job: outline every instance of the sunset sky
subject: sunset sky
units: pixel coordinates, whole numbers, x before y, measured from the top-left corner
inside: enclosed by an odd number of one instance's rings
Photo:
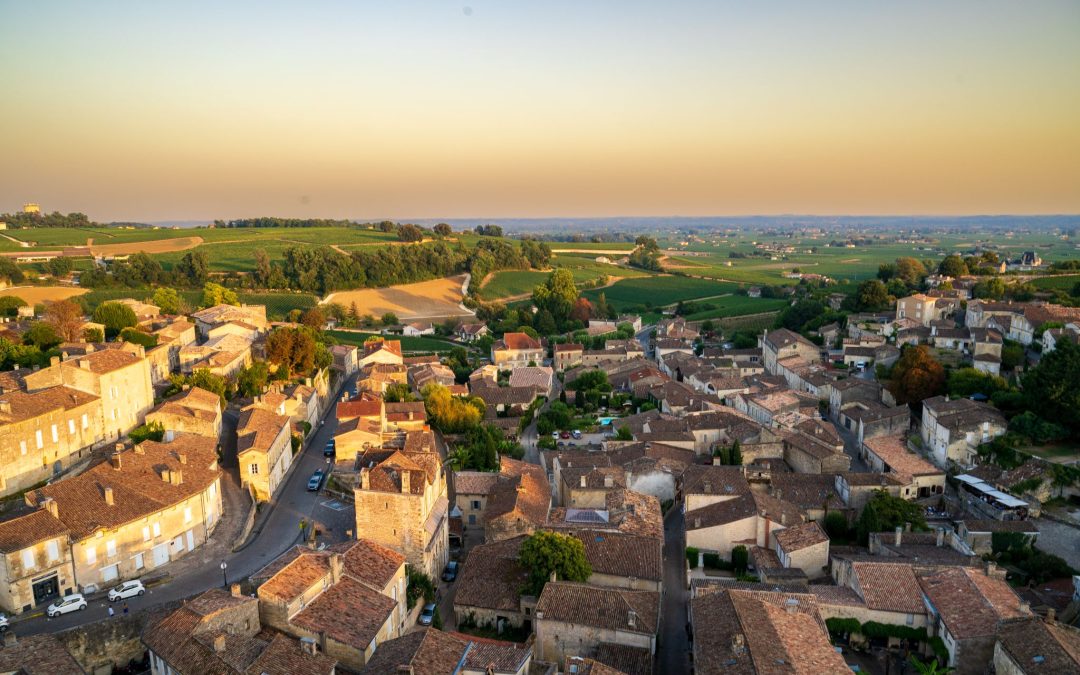
[[[606,216],[610,215],[1080,213],[1080,2],[953,1],[941,2],[692,2],[468,0],[461,2],[0,2],[0,213],[34,200],[50,211],[83,211],[96,220],[171,220],[269,215],[371,218]]]

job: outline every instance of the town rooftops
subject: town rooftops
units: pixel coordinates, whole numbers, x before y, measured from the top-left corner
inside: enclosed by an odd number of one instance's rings
[[[497,341],[494,346],[495,349],[520,350],[538,350],[543,349],[540,341],[533,338],[526,333],[518,332],[505,333],[502,339]]]
[[[66,537],[69,533],[69,529],[46,509],[40,509],[0,522],[0,553],[12,553],[31,546],[39,542],[59,537]]]
[[[818,349],[818,346],[808,340],[801,335],[785,328],[781,328],[766,334],[764,341],[778,350],[797,344],[803,344]]]
[[[475,546],[468,554],[456,584],[454,603],[466,607],[473,607],[512,612],[520,611],[521,590],[526,584],[529,573],[518,561],[521,546],[526,537],[519,536],[509,539]]]
[[[152,411],[153,413],[164,414],[187,418],[211,421],[217,419],[221,409],[221,400],[219,395],[198,387],[193,387],[168,399]]]
[[[902,436],[880,436],[864,439],[864,446],[883,461],[887,471],[893,472],[903,481],[911,483],[915,477],[937,475],[943,474],[942,470],[910,451]]]
[[[370,356],[381,351],[384,351],[400,358],[402,354],[401,344],[400,340],[380,340],[372,340],[364,343],[363,347],[365,357]]]
[[[297,614],[289,622],[314,634],[324,634],[330,638],[363,651],[367,648],[393,613],[397,603],[386,595],[346,576],[324,591],[314,600],[309,603]]]
[[[85,672],[57,636],[50,634],[40,634],[38,635],[20,635],[13,643],[0,646],[0,672],[9,673],[16,675],[84,675]]]
[[[922,593],[912,565],[900,562],[895,563],[877,562],[853,562],[852,566],[858,586],[855,590],[860,594],[869,609],[886,611],[910,613],[923,613],[925,610],[922,599]]]
[[[178,433],[171,442],[145,441],[133,450],[118,453],[77,475],[27,493],[26,502],[33,506],[40,506],[50,497],[57,507],[57,518],[68,528],[75,539],[81,539],[100,529],[112,529],[171,507],[207,489],[221,474],[217,464],[216,439],[190,434]]]
[[[687,512],[686,517],[686,530],[701,530],[759,516],[767,518],[771,521],[786,526],[793,526],[803,522],[803,515],[799,508],[788,502],[757,491],[752,491],[736,498],[710,504]]]
[[[1039,529],[1034,521],[1020,520],[963,520],[961,521],[968,532],[975,533],[1016,532],[1028,534],[1038,534]]]
[[[937,396],[922,401],[924,410],[928,409],[936,415],[938,424],[947,427],[959,430],[967,429],[987,422],[1005,425],[1006,421],[1002,413],[990,405],[965,398],[951,399],[945,396]]]
[[[364,417],[381,417],[385,405],[382,398],[370,395],[361,395],[361,396],[337,403],[336,411],[336,415],[339,421],[353,418]]]
[[[615,631],[654,635],[657,631],[659,619],[659,593],[655,592],[593,586],[574,582],[556,581],[546,583],[535,608],[536,621],[553,621]]]
[[[586,555],[594,574],[602,574],[625,578],[661,581],[663,574],[662,551],[662,542],[658,539],[617,532],[577,530],[569,533],[580,540],[584,546]]]
[[[190,315],[197,320],[207,324],[219,324],[234,321],[249,322],[253,320],[258,321],[261,325],[266,325],[266,307],[262,305],[242,305],[238,306],[225,304],[221,304],[194,312]]]
[[[551,501],[550,486],[543,468],[537,465],[501,456],[499,479],[490,490],[485,515],[487,523],[504,518],[524,519],[536,526],[542,525],[547,519]]]
[[[1011,622],[1002,626],[998,635],[999,643],[1006,654],[1027,673],[1070,673],[1080,672],[1080,630],[1067,625],[1033,618],[1027,621]]]
[[[241,412],[237,428],[237,453],[242,454],[249,451],[266,453],[271,450],[274,441],[284,429],[288,429],[292,423],[288,416],[281,415],[256,407],[249,407]]]
[[[469,471],[458,471],[453,474],[454,493],[458,495],[487,495],[491,488],[499,479],[499,474],[491,472]]]
[[[1013,590],[1002,580],[986,576],[982,570],[965,567],[948,567],[918,574],[919,583],[929,602],[940,615],[951,635],[958,639],[963,639],[994,635],[1002,621],[1021,618],[1032,615]]]
[[[83,406],[99,399],[97,396],[66,386],[53,386],[30,392],[5,388],[0,391],[0,424],[10,424],[39,417],[57,410],[69,410]]]
[[[428,628],[421,628],[403,636],[380,644],[361,674],[366,675],[384,675],[396,673],[408,673],[412,675],[443,675],[461,672],[517,673],[531,656],[531,650],[525,646]]]
[[[828,541],[828,537],[817,522],[812,521],[805,523],[799,524],[779,530],[774,535],[777,543],[783,550],[789,553],[807,548]]]
[[[694,628],[694,670],[701,675],[723,674],[788,673],[840,673],[850,670],[831,644],[814,596],[810,594],[733,589],[725,589],[695,597],[691,602],[692,621]]]

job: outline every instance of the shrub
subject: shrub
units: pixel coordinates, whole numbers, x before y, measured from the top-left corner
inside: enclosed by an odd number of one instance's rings
[[[734,570],[738,572],[742,572],[746,570],[748,565],[748,551],[746,547],[742,545],[739,545],[733,548],[731,556],[731,564]]]
[[[691,567],[696,567],[698,563],[699,553],[699,549],[692,547],[687,547],[685,551],[685,555],[687,560]]]
[[[828,631],[832,634],[836,635],[853,634],[861,633],[861,624],[857,619],[851,618],[829,618],[825,621]]]

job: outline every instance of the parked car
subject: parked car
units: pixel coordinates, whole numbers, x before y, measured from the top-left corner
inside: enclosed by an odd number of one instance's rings
[[[453,582],[458,574],[459,564],[457,561],[449,561],[445,569],[442,574],[442,580],[446,582]]]
[[[51,604],[47,608],[46,613],[49,618],[53,618],[57,616],[75,611],[85,610],[88,604],[82,594],[73,594]]]
[[[436,604],[432,603],[427,605],[423,608],[419,618],[420,625],[429,626],[432,624],[436,608]]]
[[[318,491],[321,487],[324,476],[324,472],[321,470],[317,470],[312,475],[308,482],[307,487],[308,491]]]
[[[144,595],[145,588],[142,582],[138,580],[131,580],[123,583],[115,587],[108,592],[108,600],[112,602],[131,597]]]
[[[571,436],[575,439],[581,439],[582,437],[582,433],[578,430],[573,430]]]
[[[571,437],[570,432],[566,431],[562,431],[559,436],[563,439],[568,439]]]
[[[9,619],[6,614],[0,613],[0,633],[6,632],[10,627]]]
[[[557,440],[559,437],[559,432],[557,431],[553,431],[552,434],[552,438]]]
[[[323,450],[324,457],[334,457],[336,453],[336,441],[333,439],[329,440]]]

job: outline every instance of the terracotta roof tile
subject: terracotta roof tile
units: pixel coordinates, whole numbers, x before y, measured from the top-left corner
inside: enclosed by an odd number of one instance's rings
[[[316,633],[323,633],[338,642],[362,650],[367,647],[393,613],[396,602],[383,594],[349,578],[344,578],[321,594],[290,620],[292,624]]]
[[[602,587],[570,582],[555,581],[546,584],[537,603],[535,612],[537,621],[555,621],[611,630],[644,634],[656,634],[659,617],[659,594],[655,592]]]

